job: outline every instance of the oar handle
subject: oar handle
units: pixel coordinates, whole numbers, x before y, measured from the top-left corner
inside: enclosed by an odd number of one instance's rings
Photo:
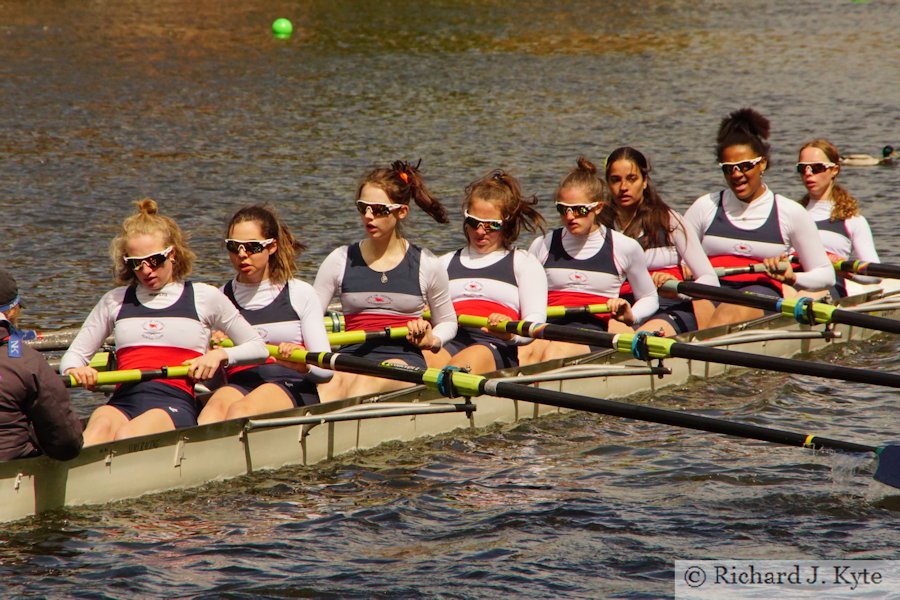
[[[718,267],[714,269],[717,277],[725,277],[733,275],[763,273],[768,271],[764,263],[756,263],[750,265],[738,267]],[[782,272],[786,271],[789,266],[791,266],[789,262],[784,261],[777,263],[776,270]]]
[[[368,341],[390,339],[401,339],[408,336],[409,332],[408,327],[387,327],[382,330],[357,330],[328,333],[329,342],[332,347],[353,344],[364,343]],[[227,338],[220,341],[214,342],[215,345],[226,348],[234,346],[233,341]]]
[[[102,372],[98,373],[98,379],[96,385],[115,385],[125,383],[132,383],[160,379],[168,379],[188,377],[189,365],[180,365],[176,366],[166,366],[153,370],[147,370],[133,369]],[[65,387],[79,387],[83,384],[78,383],[73,375],[61,375],[62,381]]]
[[[547,318],[558,318],[566,316],[585,314],[602,314],[611,312],[607,304],[592,304],[580,306],[547,306]]]

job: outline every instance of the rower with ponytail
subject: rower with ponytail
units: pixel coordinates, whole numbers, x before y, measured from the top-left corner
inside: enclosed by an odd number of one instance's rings
[[[348,330],[383,330],[387,327],[408,327],[409,334],[406,339],[363,343],[342,348],[342,352],[370,358],[424,367],[426,363],[422,351],[438,352],[457,332],[456,317],[449,295],[447,272],[431,252],[407,241],[403,234],[403,224],[410,214],[410,203],[414,203],[438,223],[448,223],[446,208],[428,188],[420,172],[420,165],[398,160],[389,166],[374,169],[363,178],[357,188],[355,205],[366,235],[361,241],[337,248],[324,260],[313,284],[322,306],[327,306],[336,295],[340,300]],[[318,386],[322,401],[367,393],[396,389],[405,385],[393,381],[338,372],[329,383]],[[431,313],[431,321],[421,318],[427,307]]]

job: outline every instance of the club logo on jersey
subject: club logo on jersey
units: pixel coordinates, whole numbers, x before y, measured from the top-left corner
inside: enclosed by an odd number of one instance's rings
[[[469,295],[480,295],[483,291],[484,287],[482,283],[476,280],[472,280],[467,282],[464,286],[464,294]]]
[[[569,274],[569,278],[570,282],[576,285],[586,285],[589,280],[588,276],[583,272],[579,271],[575,271]]]
[[[384,306],[389,305],[393,302],[390,297],[382,294],[374,294],[367,297],[366,301],[369,305],[378,306]]]
[[[153,319],[144,322],[142,325],[143,332],[142,337],[149,339],[159,339],[163,334],[163,329],[165,328],[165,324],[159,320]]]
[[[752,254],[753,247],[749,244],[742,242],[737,242],[733,247],[734,253],[738,255],[743,255],[748,256]]]

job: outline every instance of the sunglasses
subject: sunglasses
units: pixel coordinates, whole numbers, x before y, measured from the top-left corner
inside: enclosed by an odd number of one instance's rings
[[[574,205],[557,202],[556,205],[556,209],[560,216],[565,216],[570,211],[572,212],[573,216],[580,217],[586,216],[588,214],[599,205],[599,202],[595,202],[583,205],[580,204]]]
[[[360,215],[366,215],[367,211],[371,210],[373,217],[384,217],[389,215],[393,211],[400,209],[404,205],[400,204],[390,204],[370,203],[360,200],[356,201],[356,207]]]
[[[169,255],[173,250],[174,246],[170,246],[160,252],[140,257],[129,257],[127,256],[123,259],[128,267],[134,271],[137,271],[141,269],[143,264],[145,263],[152,269],[156,269],[166,261]]]
[[[472,216],[466,211],[464,211],[464,223],[473,229],[477,230],[479,226],[483,227],[484,231],[488,233],[502,230],[504,224],[504,220],[488,219],[482,219]]]
[[[796,169],[799,174],[805,174],[809,170],[813,174],[820,174],[826,171],[826,170],[837,166],[835,163],[827,162],[824,163],[820,162],[797,162]]]
[[[262,240],[248,240],[226,239],[225,244],[226,249],[231,253],[238,254],[242,248],[246,254],[251,255],[256,254],[261,252],[275,241],[273,238]]]
[[[760,162],[765,158],[763,157],[758,157],[746,161],[717,163],[725,176],[731,175],[737,168],[741,173],[745,173],[751,170]]]

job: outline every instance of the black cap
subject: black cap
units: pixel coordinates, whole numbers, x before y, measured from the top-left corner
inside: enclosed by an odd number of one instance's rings
[[[20,303],[17,283],[15,279],[9,272],[4,269],[0,268],[0,309],[6,308],[10,308],[10,303],[14,306]]]

